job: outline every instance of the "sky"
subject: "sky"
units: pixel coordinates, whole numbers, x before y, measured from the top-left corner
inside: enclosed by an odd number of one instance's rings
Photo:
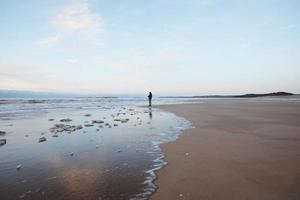
[[[259,93],[281,91],[300,93],[300,0],[157,0],[42,0],[0,0],[0,90],[22,90],[56,92],[66,92],[92,94],[142,94],[150,91],[158,95],[197,95]]]

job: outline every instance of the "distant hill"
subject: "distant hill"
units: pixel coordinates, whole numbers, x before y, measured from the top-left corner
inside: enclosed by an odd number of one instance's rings
[[[240,95],[216,95],[198,96],[169,96],[159,97],[162,98],[252,98],[259,97],[276,96],[289,96],[294,95],[293,93],[283,92],[276,92],[272,93],[256,94],[253,94],[255,93]]]
[[[260,97],[275,96],[289,96],[294,95],[293,93],[281,92],[276,92],[274,93],[257,94],[253,94],[237,95],[232,97],[243,98],[247,98]]]

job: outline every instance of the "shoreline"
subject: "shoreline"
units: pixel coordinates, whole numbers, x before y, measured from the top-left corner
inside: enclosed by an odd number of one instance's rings
[[[195,128],[185,130],[181,133],[176,141],[160,145],[167,164],[155,173],[157,177],[154,183],[158,188],[150,198],[151,200],[162,199],[259,199],[300,199],[300,193],[299,187],[300,183],[300,107],[300,102],[264,102],[240,100],[226,101],[206,101],[202,103],[167,105],[159,105],[153,107],[171,112],[190,121]]]

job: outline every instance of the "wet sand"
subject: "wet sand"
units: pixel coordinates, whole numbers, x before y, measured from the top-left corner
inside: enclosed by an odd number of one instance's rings
[[[158,178],[155,183],[158,187],[156,192],[150,199],[155,200],[167,200],[184,199],[199,200],[204,199],[221,200],[228,199],[232,200],[251,199],[286,199],[300,199],[300,103],[296,101],[263,101],[245,99],[243,100],[217,100],[196,104],[174,105],[163,105],[158,107],[165,110],[173,112],[179,116],[184,117],[192,122],[195,128],[187,130],[174,142],[163,144],[162,149],[165,154],[168,164],[158,172]]]
[[[155,188],[152,182],[155,178],[154,171],[163,166],[164,162],[162,154],[158,144],[164,143],[175,140],[184,127],[189,127],[189,122],[171,113],[156,109],[127,106],[107,101],[105,107],[100,107],[98,102],[82,100],[77,105],[71,100],[62,105],[53,100],[48,103],[35,105],[21,102],[19,106],[12,103],[0,105],[0,141],[6,140],[0,146],[0,200],[7,200],[25,199],[36,200],[46,199],[51,200],[100,200],[122,200],[133,199],[144,200],[149,198]],[[30,108],[23,110],[18,107]]]

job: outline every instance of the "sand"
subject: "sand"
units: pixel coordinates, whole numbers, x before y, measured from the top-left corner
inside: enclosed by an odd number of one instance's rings
[[[177,199],[206,200],[221,200],[268,199],[277,200],[300,199],[300,103],[291,101],[270,101],[246,99],[242,100],[213,100],[196,104],[174,105],[163,105],[157,107],[172,112],[189,120],[193,123],[194,128],[185,131],[176,141],[162,145],[162,149],[166,156],[167,165],[158,172],[158,177],[155,183],[159,188],[151,198],[153,200],[173,200]]]

